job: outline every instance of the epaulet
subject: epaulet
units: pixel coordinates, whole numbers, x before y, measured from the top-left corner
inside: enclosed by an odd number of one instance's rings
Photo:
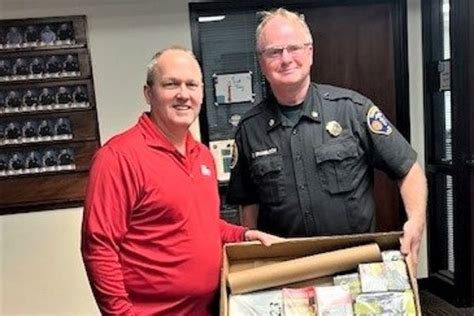
[[[264,107],[263,103],[260,103],[253,107],[244,114],[240,120],[239,125],[240,125],[245,121],[253,117],[254,117],[263,112],[264,108]]]
[[[320,94],[322,98],[331,101],[336,101],[342,99],[350,99],[354,103],[360,105],[368,104],[368,99],[362,95],[352,90],[343,88],[336,87],[329,85],[320,84],[316,84],[316,87]]]

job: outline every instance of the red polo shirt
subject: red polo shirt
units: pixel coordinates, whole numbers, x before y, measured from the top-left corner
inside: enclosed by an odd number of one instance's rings
[[[93,160],[87,192],[82,234],[82,253],[89,279],[100,309],[104,314],[181,315],[209,315],[209,306],[218,288],[223,242],[242,241],[244,228],[229,224],[219,219],[219,199],[214,161],[208,149],[188,135],[186,143],[186,156],[181,155],[160,131],[147,114],[143,114],[136,126],[110,140],[98,151]]]

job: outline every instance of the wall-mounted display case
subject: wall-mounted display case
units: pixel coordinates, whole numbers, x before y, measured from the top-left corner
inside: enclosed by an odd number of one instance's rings
[[[0,214],[25,212],[75,206],[82,204],[91,159],[100,142],[90,56],[87,41],[87,24],[85,16],[66,16],[62,17],[41,18],[0,21]]]

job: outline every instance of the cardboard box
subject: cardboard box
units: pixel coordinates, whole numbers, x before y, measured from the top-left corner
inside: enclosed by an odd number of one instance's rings
[[[220,316],[228,316],[228,300],[229,290],[227,286],[229,273],[243,271],[276,263],[329,252],[343,250],[352,247],[362,246],[373,243],[377,244],[381,251],[392,249],[400,249],[399,239],[402,232],[391,232],[389,233],[361,234],[357,235],[319,237],[291,239],[275,244],[270,247],[266,247],[257,242],[250,242],[233,244],[229,244],[224,247],[223,262],[220,291],[221,296],[220,309]],[[412,270],[412,265],[407,257],[407,263],[411,286],[414,292],[417,315],[421,315],[418,291],[416,279]],[[321,282],[327,282],[328,276],[317,279],[309,280],[295,284],[285,284],[284,287],[303,286],[307,284],[317,284]],[[337,266],[337,262],[333,263]]]

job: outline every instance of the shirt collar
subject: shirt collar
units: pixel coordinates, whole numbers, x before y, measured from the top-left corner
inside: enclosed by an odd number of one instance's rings
[[[163,133],[157,125],[153,121],[149,112],[145,112],[139,119],[138,124],[137,124],[144,138],[146,144],[151,147],[155,148],[159,148],[170,152],[174,152],[178,153],[176,148]],[[199,143],[194,139],[189,131],[188,132],[186,138],[186,153],[187,155],[195,151],[198,147]]]
[[[303,102],[302,111],[302,115],[315,122],[321,123],[321,99],[317,87],[314,83],[311,83],[308,90],[307,94]],[[267,104],[266,111],[267,116],[266,120],[267,124],[267,131],[269,131],[281,124],[284,125],[285,122],[282,119],[280,111],[278,108],[278,102],[273,95],[271,95]]]

